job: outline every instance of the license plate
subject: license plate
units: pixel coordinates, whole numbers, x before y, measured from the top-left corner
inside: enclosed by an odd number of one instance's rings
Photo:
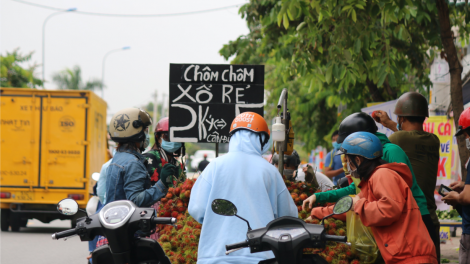
[[[22,192],[17,192],[12,195],[12,198],[15,200],[24,200],[29,201],[34,200],[34,194],[33,192],[25,191],[20,191]]]

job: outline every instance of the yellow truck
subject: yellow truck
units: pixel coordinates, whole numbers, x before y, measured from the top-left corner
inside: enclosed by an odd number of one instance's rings
[[[0,116],[1,120],[0,131],[0,186],[1,230],[6,232],[11,225],[12,231],[19,231],[20,227],[25,227],[28,220],[34,218],[46,223],[56,219],[72,219],[72,226],[74,226],[76,219],[85,215],[81,214],[71,218],[57,213],[56,204],[64,198],[72,198],[76,200],[81,208],[85,208],[95,183],[91,177],[92,173],[99,172],[107,157],[107,149],[106,102],[90,91],[61,91],[9,88],[0,88]]]

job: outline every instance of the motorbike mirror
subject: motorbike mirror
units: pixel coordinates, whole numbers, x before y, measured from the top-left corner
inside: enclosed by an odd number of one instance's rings
[[[79,209],[78,204],[75,200],[68,198],[61,200],[57,205],[57,209],[59,213],[70,216],[71,215],[75,215],[78,211]]]
[[[223,199],[214,199],[212,203],[212,208],[213,212],[219,215],[228,216],[235,216],[237,213],[237,209],[235,205],[231,202],[227,200]]]
[[[321,222],[322,226],[323,224],[325,219],[326,219],[334,215],[342,214],[348,212],[352,207],[353,201],[352,197],[348,196],[344,196],[337,201],[333,209],[333,213],[324,217]]]
[[[245,219],[237,215],[237,209],[235,205],[231,202],[227,200],[223,199],[214,199],[212,203],[212,208],[213,212],[219,215],[228,216],[235,216],[246,222],[248,226],[248,230],[250,231],[252,230],[248,220]]]
[[[348,196],[345,196],[338,200],[333,209],[333,213],[336,215],[338,214],[342,214],[347,212],[351,209],[353,204],[353,200],[352,197]]]
[[[94,181],[98,181],[100,177],[100,173],[96,172],[92,174],[92,178]]]

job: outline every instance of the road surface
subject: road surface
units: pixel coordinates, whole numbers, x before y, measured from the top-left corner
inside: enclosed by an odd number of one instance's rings
[[[70,220],[56,220],[48,224],[44,224],[37,220],[29,220],[26,228],[21,228],[20,232],[0,232],[0,263],[5,264],[65,264],[85,264],[88,253],[88,243],[80,241],[79,237],[73,237],[66,241],[62,240],[52,240],[51,235],[56,232],[62,231],[71,228]]]
[[[81,242],[78,237],[74,237],[67,240],[52,240],[51,235],[56,232],[62,231],[71,228],[70,220],[55,220],[48,224],[45,224],[37,220],[29,220],[26,228],[21,228],[20,232],[0,232],[0,263],[3,264],[64,264],[85,264],[88,253],[88,242]],[[192,172],[187,174],[188,178],[193,178],[199,175]]]

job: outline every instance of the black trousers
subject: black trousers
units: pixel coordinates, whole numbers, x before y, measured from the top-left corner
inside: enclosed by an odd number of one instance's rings
[[[431,216],[429,214],[427,215],[422,215],[422,219],[434,244],[436,249],[436,252],[438,263],[440,263],[440,241],[438,227],[436,228],[434,224],[433,223]]]

